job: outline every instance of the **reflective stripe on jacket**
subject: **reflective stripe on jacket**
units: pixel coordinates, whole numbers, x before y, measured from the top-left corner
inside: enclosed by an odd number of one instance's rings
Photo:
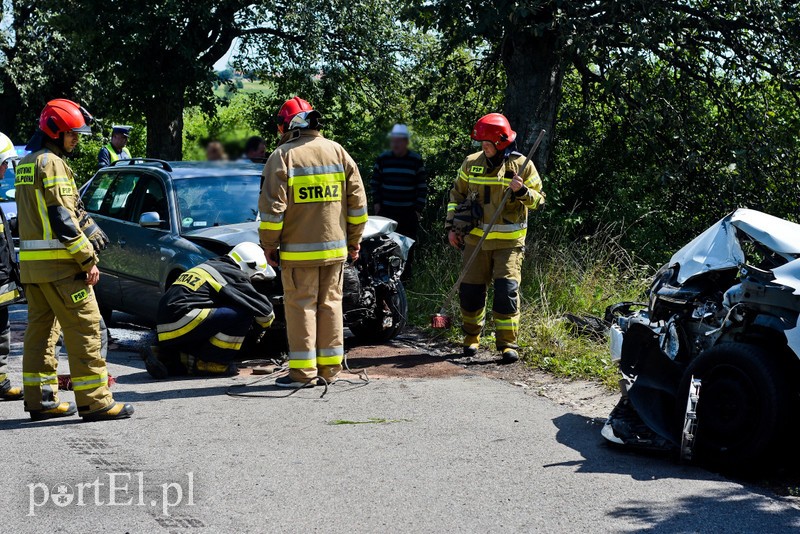
[[[87,271],[98,262],[94,248],[81,230],[78,213],[80,202],[72,171],[58,154],[56,147],[48,143],[45,148],[24,157],[17,167],[15,186],[20,240],[20,256],[21,280],[24,284],[56,281]]]
[[[11,230],[1,207],[0,209],[0,307],[8,306],[19,301],[23,300],[19,275],[19,267],[16,258]]]
[[[496,211],[513,177],[520,169],[525,159],[523,155],[514,151],[503,164],[493,168],[482,151],[467,157],[461,167],[450,194],[446,225],[446,229],[451,226],[457,206],[469,197],[471,193],[475,193],[476,199],[481,205],[483,215],[482,224],[472,230],[466,238],[467,243],[475,245],[487,229],[489,222]],[[494,250],[524,246],[527,228],[528,209],[535,209],[544,203],[541,180],[533,163],[528,163],[523,178],[525,187],[512,196],[506,205],[501,216],[491,230],[483,245],[483,250]]]
[[[261,245],[266,248],[280,248],[281,262],[288,266],[319,266],[345,261],[349,247],[359,243],[367,220],[367,203],[365,191],[357,166],[350,156],[339,144],[324,138],[319,131],[311,130],[294,130],[284,135],[279,146],[270,156],[265,166],[262,192],[259,200]]]
[[[263,328],[269,327],[274,318],[273,307],[268,298],[256,290],[247,276],[231,258],[225,256],[209,260],[181,274],[178,278],[167,290],[160,300],[157,316],[157,332],[160,341],[168,341],[182,336],[193,330],[205,320],[214,308],[229,307],[250,312],[255,322]]]

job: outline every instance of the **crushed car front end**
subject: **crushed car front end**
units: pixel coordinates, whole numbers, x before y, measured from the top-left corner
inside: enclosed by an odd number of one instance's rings
[[[608,309],[612,359],[620,364],[622,398],[608,419],[601,433],[609,442],[629,447],[680,452],[684,460],[699,457],[706,461],[727,466],[761,460],[782,444],[791,430],[798,402],[798,373],[800,363],[800,225],[753,210],[740,209],[726,216],[675,254],[667,265],[659,270],[649,290],[647,303],[621,303]]]

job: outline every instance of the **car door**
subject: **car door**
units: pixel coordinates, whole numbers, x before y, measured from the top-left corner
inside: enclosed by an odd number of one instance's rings
[[[82,198],[85,207],[109,238],[108,248],[100,253],[100,262],[98,266],[102,273],[99,284],[95,288],[100,306],[106,309],[114,309],[126,311],[122,299],[122,288],[119,280],[125,269],[125,260],[122,248],[125,238],[126,229],[131,225],[131,202],[136,186],[141,178],[138,174],[126,172],[99,173],[84,190]]]
[[[175,240],[172,231],[167,192],[164,182],[157,176],[143,173],[134,193],[131,208],[131,222],[126,229],[124,241],[121,245],[122,255],[126,262],[124,274],[120,278],[124,307],[143,317],[151,317],[157,308],[161,293],[161,283],[168,260],[174,253],[171,246]],[[140,225],[140,220],[143,213],[158,213],[161,223],[158,227]]]

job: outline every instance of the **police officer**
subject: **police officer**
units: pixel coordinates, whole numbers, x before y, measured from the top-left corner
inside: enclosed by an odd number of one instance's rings
[[[101,148],[98,153],[98,169],[108,166],[119,160],[126,160],[132,158],[127,146],[132,126],[124,125],[114,125],[112,128],[112,133],[110,141]]]
[[[27,149],[32,152],[22,159],[16,169],[16,198],[18,209],[21,279],[28,302],[28,325],[24,337],[23,376],[25,408],[34,420],[68,416],[77,412],[86,420],[116,419],[129,417],[133,412],[132,405],[115,402],[109,389],[106,364],[101,355],[101,317],[93,289],[99,278],[97,251],[105,247],[108,238],[83,210],[72,171],[63,158],[69,157],[79,142],[79,135],[90,133],[91,116],[76,103],[65,99],[56,99],[47,103],[40,116],[39,129],[30,140]],[[61,401],[58,394],[57,361],[54,350],[59,324],[63,330],[76,402]]]
[[[0,400],[20,400],[23,396],[22,387],[12,386],[8,374],[8,358],[10,351],[10,333],[9,306],[22,300],[18,266],[12,238],[11,229],[2,208],[0,208]],[[9,167],[17,158],[17,154],[12,142],[6,135],[0,133],[0,181]]]
[[[470,137],[481,146],[482,150],[467,157],[462,165],[450,194],[446,224],[450,244],[457,248],[464,247],[463,254],[464,261],[471,257],[489,221],[498,208],[508,187],[513,193],[498,222],[490,231],[474,263],[460,285],[464,354],[470,356],[476,355],[485,322],[487,284],[494,284],[493,318],[496,332],[496,346],[506,364],[519,360],[517,340],[518,336],[520,298],[519,289],[527,225],[528,211],[543,204],[542,184],[534,165],[528,164],[522,177],[517,174],[526,158],[515,150],[516,135],[505,116],[493,112],[478,120]],[[459,209],[479,215],[475,225],[466,236],[461,236],[453,221],[462,218]]]
[[[254,324],[263,329],[268,328],[274,319],[273,308],[268,298],[256,290],[252,282],[267,279],[275,274],[268,265],[264,252],[258,244],[243,242],[235,246],[228,255],[209,260],[181,274],[160,300],[157,317],[158,347],[143,354],[148,372],[155,378],[184,375],[229,376],[238,374],[238,369],[233,362],[239,353],[246,336]]]
[[[297,388],[316,385],[318,376],[329,382],[334,381],[342,368],[344,349],[342,302],[343,265],[348,256],[354,261],[358,258],[361,238],[367,219],[367,199],[358,168],[352,158],[339,144],[324,138],[320,132],[320,114],[305,100],[295,97],[284,103],[278,114],[279,146],[268,159],[263,173],[264,181],[259,203],[260,217],[260,239],[270,265],[277,266],[280,256],[289,348],[289,375],[276,380],[276,386]]]

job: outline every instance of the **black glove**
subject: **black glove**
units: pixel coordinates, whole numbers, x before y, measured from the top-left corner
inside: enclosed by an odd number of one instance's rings
[[[81,229],[92,244],[96,252],[98,252],[106,249],[110,241],[108,237],[105,233],[86,212],[83,212],[80,219]]]

